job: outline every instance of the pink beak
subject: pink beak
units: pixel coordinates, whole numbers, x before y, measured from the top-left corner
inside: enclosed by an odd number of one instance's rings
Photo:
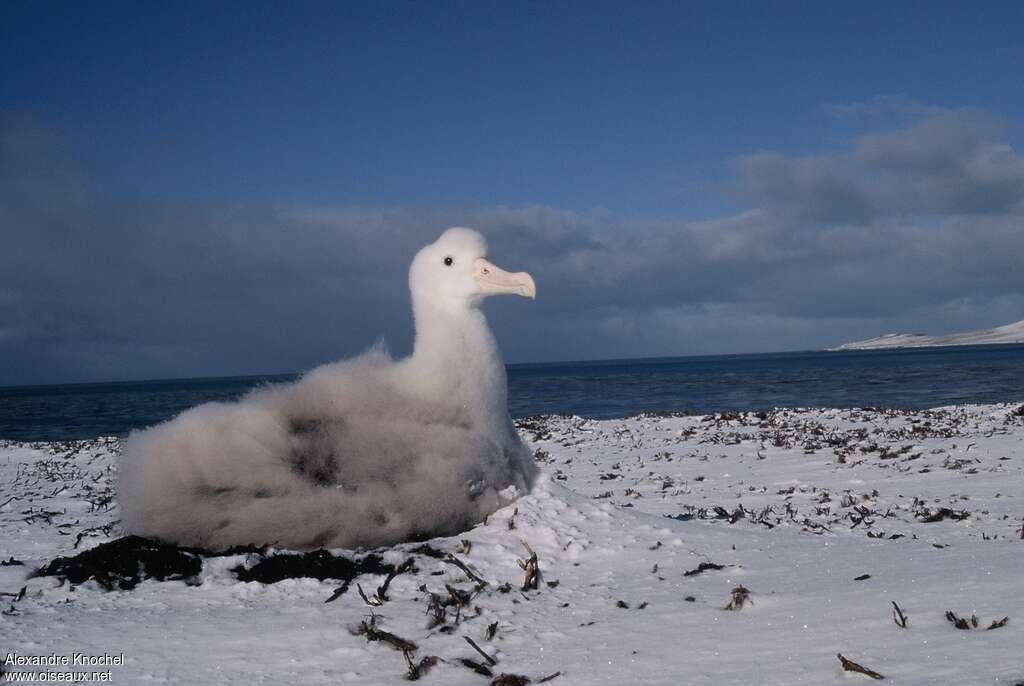
[[[485,294],[515,294],[533,299],[536,299],[536,288],[533,278],[526,272],[511,273],[507,272],[485,259],[479,257],[474,264],[474,277],[477,282],[481,292]]]

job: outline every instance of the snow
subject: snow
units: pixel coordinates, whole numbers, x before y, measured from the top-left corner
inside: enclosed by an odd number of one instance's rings
[[[406,664],[401,652],[357,634],[359,623],[375,613],[376,628],[417,643],[416,660],[434,654],[443,660],[420,680],[427,684],[488,684],[457,659],[483,660],[463,638],[467,635],[498,662],[492,672],[526,675],[535,681],[559,671],[552,684],[788,684],[871,683],[867,676],[842,671],[837,652],[902,684],[1016,684],[1024,682],[1024,598],[1019,594],[1024,506],[1024,413],[1015,405],[954,407],[922,412],[789,409],[760,415],[652,416],[600,421],[569,417],[536,418],[519,423],[522,435],[537,452],[542,472],[535,490],[463,535],[429,542],[455,555],[489,583],[461,612],[461,620],[430,628],[427,591],[445,595],[445,584],[472,591],[472,584],[458,566],[416,555],[417,572],[396,576],[381,607],[368,607],[354,588],[326,604],[339,582],[295,579],[269,585],[239,582],[231,572],[247,555],[208,558],[198,581],[144,581],[131,591],[106,591],[92,581],[73,587],[54,578],[25,578],[30,570],[53,558],[83,549],[120,536],[111,486],[120,444],[116,439],[54,444],[0,444],[0,558],[24,560],[26,566],[0,566],[0,592],[23,595],[0,596],[0,655],[124,654],[124,664],[109,667],[113,684],[405,683]],[[525,542],[537,554],[542,575],[538,590],[522,591]],[[723,609],[737,585],[749,589],[751,603],[734,612]],[[944,616],[947,610],[981,620],[977,629],[957,630]],[[410,556],[415,543],[385,550],[385,559],[396,564]],[[365,575],[356,580],[369,595],[384,579]],[[892,601],[909,616],[908,628],[895,626]],[[724,566],[686,576],[705,562]],[[983,630],[1008,615],[1004,628]],[[488,641],[486,628],[496,621],[496,635]]]
[[[1024,319],[1017,322],[999,327],[980,331],[933,336],[921,334],[891,333],[867,340],[843,344],[834,350],[855,350],[897,348],[1001,344],[1024,343]]]

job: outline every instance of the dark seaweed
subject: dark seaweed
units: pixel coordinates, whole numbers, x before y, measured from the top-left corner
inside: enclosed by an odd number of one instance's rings
[[[384,563],[379,555],[371,554],[359,559],[351,559],[341,556],[337,556],[324,550],[319,550],[300,554],[282,554],[267,556],[248,569],[244,565],[231,569],[242,582],[256,581],[266,584],[272,584],[286,579],[303,578],[326,579],[350,581],[363,574],[372,574],[385,575],[393,573],[396,569],[394,565]]]
[[[33,576],[58,576],[78,585],[93,578],[108,590],[118,589],[131,590],[143,579],[151,578],[159,580],[184,580],[198,575],[202,568],[202,550],[180,547],[137,536],[129,536],[105,543],[71,557],[58,557],[34,572]]]
[[[267,584],[295,578],[333,579],[348,583],[362,574],[395,575],[412,570],[411,559],[400,567],[385,563],[379,554],[368,554],[361,558],[349,558],[321,550],[297,554],[268,554],[266,548],[243,546],[218,552],[179,546],[137,536],[127,536],[98,546],[70,557],[58,557],[35,571],[32,576],[57,576],[77,585],[93,579],[108,590],[132,590],[141,580],[152,579],[161,581],[190,580],[201,572],[204,558],[245,554],[260,556],[254,564],[243,564],[230,570],[243,582],[254,581]],[[421,545],[410,552],[436,557],[444,554],[429,546]]]

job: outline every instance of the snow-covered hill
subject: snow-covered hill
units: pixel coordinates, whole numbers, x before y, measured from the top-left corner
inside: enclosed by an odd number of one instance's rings
[[[934,336],[922,334],[909,334],[891,333],[867,340],[843,344],[834,350],[858,350],[892,348],[952,346],[1024,343],[1024,319],[1015,323],[980,331]]]
[[[261,555],[247,552],[203,559],[200,573],[184,581],[145,580],[132,590],[107,590],[94,580],[76,584],[53,577],[27,578],[30,569],[120,536],[111,486],[118,441],[0,445],[0,654],[123,656],[123,664],[106,667],[114,684],[404,684],[413,664],[424,684],[487,684],[502,673],[554,684],[870,684],[867,676],[843,671],[837,653],[902,684],[1016,684],[1024,682],[1024,595],[1020,594],[1024,505],[1024,409],[1005,405],[960,407],[932,411],[796,410],[704,416],[647,416],[606,422],[555,416],[522,421],[519,428],[537,450],[544,473],[535,491],[461,536],[430,541],[431,555],[411,543],[381,552],[386,563],[415,559],[377,598],[385,577],[366,573],[333,600],[342,582],[298,577],[271,584],[239,581],[237,567],[251,567]],[[528,547],[536,553],[541,575],[536,588],[524,588]],[[905,628],[895,625],[893,602],[910,618]],[[74,668],[6,666],[8,673]],[[746,592],[749,600],[738,610],[725,607]],[[945,612],[967,619],[966,629],[956,628]],[[493,666],[465,638],[474,640]]]

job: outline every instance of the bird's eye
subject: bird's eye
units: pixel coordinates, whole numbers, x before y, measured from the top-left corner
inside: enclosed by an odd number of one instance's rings
[[[444,264],[447,266],[452,266],[453,262],[453,258],[450,256],[446,256],[444,259]]]

